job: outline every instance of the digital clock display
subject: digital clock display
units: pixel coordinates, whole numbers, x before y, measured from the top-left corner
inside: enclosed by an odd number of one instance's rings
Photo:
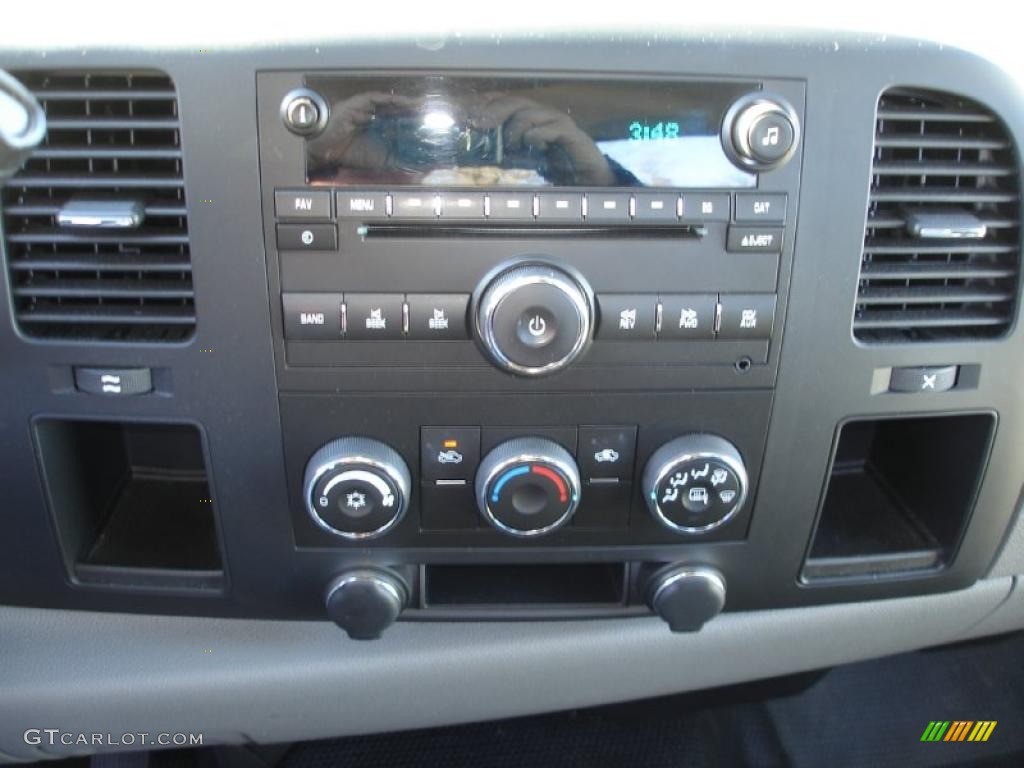
[[[659,121],[653,125],[636,120],[629,124],[629,138],[634,141],[646,141],[668,139],[676,139],[680,137],[680,124],[675,121]]]
[[[322,94],[330,106],[326,130],[306,142],[308,182],[344,186],[386,185],[452,187],[650,187],[739,188],[755,186],[756,176],[729,161],[718,135],[725,111],[737,98],[757,87],[754,83],[720,82],[468,77],[440,75],[352,77],[319,74],[306,78],[306,85]]]

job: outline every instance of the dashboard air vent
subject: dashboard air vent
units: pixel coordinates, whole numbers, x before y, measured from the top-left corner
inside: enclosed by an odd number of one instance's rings
[[[905,342],[988,338],[1004,334],[1013,322],[1021,257],[1019,184],[1020,169],[1011,138],[997,117],[980,105],[951,94],[932,91],[895,89],[883,93],[878,105],[870,197],[854,326],[855,337],[868,342]]]
[[[195,328],[195,316],[177,98],[172,80],[157,71],[27,71],[14,73],[37,96],[47,115],[48,134],[21,171],[4,186],[2,201],[7,260],[18,327],[28,336],[77,340],[172,342],[189,337]]]

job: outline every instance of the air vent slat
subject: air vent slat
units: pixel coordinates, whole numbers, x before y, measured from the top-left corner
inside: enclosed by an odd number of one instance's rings
[[[3,191],[3,218],[11,292],[18,323],[27,336],[77,341],[172,342],[188,339],[195,327],[194,297],[178,106],[173,81],[158,71],[27,71],[14,74],[36,94],[47,113],[48,132],[45,142],[30,157],[21,172],[7,181]],[[58,215],[70,201],[102,206],[105,201],[142,210],[145,214],[135,227],[119,229],[59,226]]]
[[[183,184],[180,178],[170,178],[163,176],[138,176],[114,174],[86,174],[67,176],[31,175],[18,175],[8,182],[10,186],[29,188],[70,188],[83,190],[96,189],[139,188],[182,188]]]
[[[937,263],[923,262],[895,263],[874,262],[863,265],[861,274],[862,278],[873,280],[995,280],[1014,277],[1018,271],[1015,266],[1001,266],[997,265],[941,262]]]
[[[189,241],[188,235],[172,230],[154,228],[138,234],[128,234],[106,231],[51,229],[31,229],[18,233],[8,234],[8,243],[39,244],[53,243],[57,244],[80,243],[113,244],[135,245],[139,244],[160,245],[187,245]]]
[[[36,150],[33,154],[34,158],[45,159],[174,159],[181,157],[181,150],[176,148],[162,148],[158,147],[146,148],[124,147],[109,148],[85,146],[75,147],[48,147],[44,146]]]
[[[136,89],[75,89],[69,90],[47,89],[35,89],[34,94],[40,101],[92,101],[101,100],[105,101],[128,100],[134,101],[165,100],[172,101],[176,99],[176,95],[173,89],[158,89],[154,90]]]
[[[871,193],[871,200],[877,202],[895,202],[933,204],[938,203],[969,203],[999,203],[1016,201],[1018,196],[1014,193],[968,187],[964,188],[925,189],[915,188],[884,190],[876,190]]]
[[[953,254],[1012,254],[1017,252],[1017,247],[1010,243],[993,243],[963,239],[961,240],[948,240],[934,244],[918,240],[900,241],[893,242],[874,240],[865,243],[864,253],[870,255],[891,255],[895,254],[904,255]]]
[[[872,286],[861,290],[860,295],[861,300],[873,304],[926,304],[959,303],[967,304],[1005,302],[1013,299],[1013,293],[1007,290],[963,287],[956,288],[916,286]]]
[[[861,328],[876,330],[891,330],[902,331],[908,328],[923,330],[945,329],[950,327],[966,329],[997,326],[1005,324],[1005,318],[1002,313],[981,311],[909,310],[883,310],[866,312],[861,316],[858,323]]]
[[[116,305],[107,305],[95,307],[68,305],[64,306],[39,304],[37,308],[24,314],[21,318],[23,323],[83,324],[132,325],[163,326],[171,325],[186,326],[194,325],[194,315],[189,307],[161,307],[154,305],[124,306]]]
[[[938,109],[925,106],[911,106],[909,107],[899,107],[879,108],[877,112],[877,119],[883,121],[909,121],[913,122],[924,121],[966,123],[994,123],[994,117],[988,113]]]
[[[876,148],[913,149],[1002,150],[1011,148],[1009,142],[1005,140],[984,138],[971,138],[955,135],[896,135],[877,137],[875,144]]]
[[[110,280],[75,280],[69,279],[37,280],[14,287],[15,296],[26,297],[69,298],[73,299],[86,298],[143,298],[186,299],[192,296],[191,285],[174,282],[164,284],[158,281],[134,280],[130,281]]]
[[[1013,175],[1016,171],[1012,168],[988,163],[952,163],[935,161],[927,162],[901,161],[875,162],[872,172],[876,175],[909,176],[913,177],[928,176],[993,177]]]
[[[861,340],[878,343],[967,340],[1000,336],[1009,329],[1015,316],[1020,268],[1020,168],[1011,138],[997,116],[963,97],[941,92],[894,89],[884,93],[878,104],[872,177],[853,333]],[[942,239],[914,235],[927,220],[932,231],[946,229],[984,236]]]
[[[176,130],[179,126],[177,118],[103,118],[81,117],[79,118],[60,118],[48,119],[47,123],[48,131],[74,130],[119,131],[159,129],[164,130]]]
[[[59,254],[51,256],[23,256],[9,265],[11,270],[19,272],[34,271],[74,271],[89,272],[93,271],[142,272],[191,272],[191,264],[187,257],[146,253],[138,254],[113,254],[89,256],[63,256]]]

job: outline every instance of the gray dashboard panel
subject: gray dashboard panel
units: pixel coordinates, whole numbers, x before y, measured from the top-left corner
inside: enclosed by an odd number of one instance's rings
[[[31,51],[0,53],[0,66],[156,66],[173,74],[181,94],[189,198],[219,200],[215,215],[191,215],[200,331],[190,347],[147,352],[146,363],[174,367],[175,394],[164,402],[140,401],[129,406],[136,417],[198,419],[208,434],[234,603],[213,599],[207,612],[256,612],[267,598],[305,600],[308,596],[264,564],[291,549],[270,332],[255,137],[255,70],[346,67],[493,68],[541,60],[547,68],[658,70],[807,78],[807,157],[787,327],[761,494],[807,510],[815,509],[835,423],[848,414],[887,413],[932,406],[870,395],[871,369],[907,360],[906,348],[862,348],[848,332],[863,233],[873,115],[863,110],[891,83],[965,90],[995,108],[1019,132],[1024,126],[1024,107],[1008,76],[978,58],[932,44],[894,40],[754,34],[730,46],[695,34],[673,38],[618,40],[615,59],[602,41],[491,42],[456,39],[431,51],[412,42],[342,46],[333,42],[200,52],[98,49],[56,51],[43,58]],[[200,731],[213,742],[292,740],[505,716],[689,690],[867,658],[1024,625],[1012,578],[998,578],[949,594],[722,616],[694,636],[672,637],[656,619],[567,623],[397,625],[378,643],[353,644],[328,623],[267,622],[0,608],[0,753],[13,760],[48,757],[23,743],[24,729],[54,727],[86,731]],[[918,346],[912,352],[914,364],[974,363],[1001,367],[1006,381],[984,380],[979,390],[944,395],[943,408],[1003,407],[994,463],[978,509],[994,516],[1008,516],[1024,479],[1018,446],[1024,423],[1014,383],[1024,375],[1023,335],[1018,328],[1004,344]],[[26,424],[32,414],[68,412],[72,406],[49,391],[45,369],[53,364],[133,364],[139,353],[130,349],[98,350],[23,344],[7,322],[0,323],[0,355],[21,365],[0,364],[0,451],[12,476],[35,476]],[[41,564],[49,567],[46,588],[67,589],[48,526],[37,525],[0,547],[3,577],[12,580]],[[779,528],[771,505],[759,508],[749,535],[799,559],[810,531]],[[992,573],[1001,577],[1024,572],[1024,531],[1019,523]],[[34,482],[8,490],[3,513],[43,509],[40,491]],[[169,613],[181,607],[174,596],[144,596],[138,605]],[[118,599],[100,592],[86,598],[90,609],[117,610]],[[106,415],[105,403],[75,403],[75,411]],[[811,479],[794,485],[789,467],[801,465]],[[795,580],[796,573],[766,571],[765,578]],[[8,291],[2,290],[0,311],[9,316]],[[221,350],[212,362],[199,349]]]
[[[673,635],[657,618],[566,623],[398,624],[377,642],[353,642],[327,623],[172,618],[0,608],[0,678],[5,682],[0,702],[0,759],[33,760],[75,754],[75,748],[38,749],[24,744],[23,733],[30,728],[56,728],[77,733],[202,732],[205,744],[290,741],[490,719],[668,694],[823,667],[962,639],[1009,598],[1013,579],[984,580],[968,590],[941,595],[836,606],[731,614],[716,619],[695,635]]]

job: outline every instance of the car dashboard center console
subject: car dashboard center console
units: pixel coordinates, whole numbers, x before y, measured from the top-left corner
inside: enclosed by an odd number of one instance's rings
[[[19,604],[175,614],[335,620],[354,638],[374,638],[395,620],[443,621],[661,616],[674,631],[695,631],[718,613],[952,591],[983,576],[1006,533],[1022,481],[1014,446],[1024,421],[1015,383],[1020,378],[1020,97],[975,60],[939,82],[926,63],[957,54],[892,47],[890,70],[852,51],[839,64],[815,51],[763,71],[764,43],[738,47],[739,56],[702,58],[668,43],[654,47],[643,68],[614,66],[594,45],[546,51],[544,68],[497,69],[481,48],[386,58],[379,49],[338,49],[314,61],[298,51],[232,54],[205,76],[185,56],[56,63],[2,62],[40,101],[49,131],[3,192],[7,325],[3,332],[4,455],[12,472],[10,521],[23,535],[0,548],[0,600]],[[842,98],[814,64],[816,55],[843,78]]]

